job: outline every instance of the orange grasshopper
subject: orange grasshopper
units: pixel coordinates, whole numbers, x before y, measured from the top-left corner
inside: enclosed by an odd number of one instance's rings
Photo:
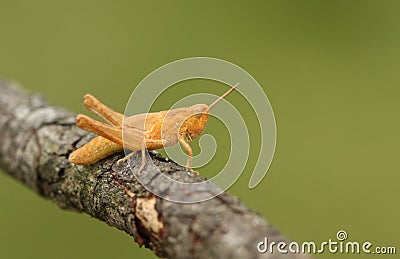
[[[86,94],[84,98],[84,106],[109,124],[99,122],[87,116],[80,114],[77,117],[77,126],[83,129],[99,135],[83,146],[71,153],[69,157],[70,162],[81,165],[92,164],[114,153],[122,151],[124,147],[132,151],[142,151],[142,163],[138,173],[142,171],[145,165],[145,149],[152,150],[181,143],[188,155],[187,169],[195,173],[192,169],[192,150],[188,142],[198,137],[204,131],[209,115],[210,109],[232,92],[239,84],[239,82],[209,106],[205,104],[197,104],[192,106],[157,112],[140,114],[127,117],[111,109],[102,103],[90,94]]]

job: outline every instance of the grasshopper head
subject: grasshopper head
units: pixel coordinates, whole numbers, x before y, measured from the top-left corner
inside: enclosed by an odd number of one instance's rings
[[[190,107],[190,112],[195,116],[197,116],[197,118],[201,118],[199,117],[204,114],[209,114],[209,107],[205,104],[197,104]]]
[[[181,129],[180,134],[185,134],[189,140],[196,138],[202,133],[205,128],[208,118],[210,110],[214,106],[228,95],[237,87],[238,87],[239,83],[238,83],[230,89],[216,100],[209,106],[205,104],[197,104],[192,106],[188,108],[187,117],[188,118],[185,122],[183,127]]]
[[[205,128],[206,124],[208,120],[209,112],[209,108],[207,105],[203,104],[197,104],[190,107],[189,106],[188,113],[188,118],[186,122],[186,135],[187,135],[189,139],[194,139],[198,137],[203,131]]]

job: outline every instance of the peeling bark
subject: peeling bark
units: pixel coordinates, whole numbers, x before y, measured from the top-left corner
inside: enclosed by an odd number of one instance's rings
[[[118,153],[89,166],[79,166],[71,164],[67,158],[71,152],[95,136],[75,127],[75,115],[61,108],[50,106],[38,95],[29,94],[13,83],[0,80],[0,167],[13,176],[44,197],[50,199],[60,207],[86,213],[133,236],[136,242],[150,249],[159,257],[176,258],[306,258],[306,256],[289,254],[259,254],[256,245],[267,236],[270,242],[279,242],[286,239],[255,212],[251,211],[237,198],[226,193],[204,202],[192,204],[180,204],[161,199],[148,192],[137,180],[125,162],[120,165],[114,163],[124,155]],[[202,177],[186,174],[186,169],[152,151],[152,159],[159,169],[170,177],[183,182],[195,182],[202,181]],[[138,154],[133,156],[131,162],[139,166],[142,158]],[[181,195],[202,195],[197,192],[189,192]],[[167,185],[159,188],[172,188]],[[148,181],[157,181],[157,177]]]

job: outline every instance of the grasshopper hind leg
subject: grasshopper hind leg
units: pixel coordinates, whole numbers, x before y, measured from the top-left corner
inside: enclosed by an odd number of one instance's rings
[[[92,112],[100,117],[107,122],[112,125],[118,126],[122,126],[124,117],[124,115],[117,112],[116,112],[104,104],[100,102],[100,101],[90,94],[86,94],[84,97],[84,106]]]

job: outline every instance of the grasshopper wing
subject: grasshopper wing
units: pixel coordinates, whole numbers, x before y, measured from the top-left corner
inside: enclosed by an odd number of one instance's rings
[[[153,126],[158,123],[162,123],[164,116],[165,112],[163,111],[164,112],[153,113],[149,113],[139,114],[128,117],[124,119],[124,126],[132,128],[134,128],[145,131],[149,131],[152,130]]]

